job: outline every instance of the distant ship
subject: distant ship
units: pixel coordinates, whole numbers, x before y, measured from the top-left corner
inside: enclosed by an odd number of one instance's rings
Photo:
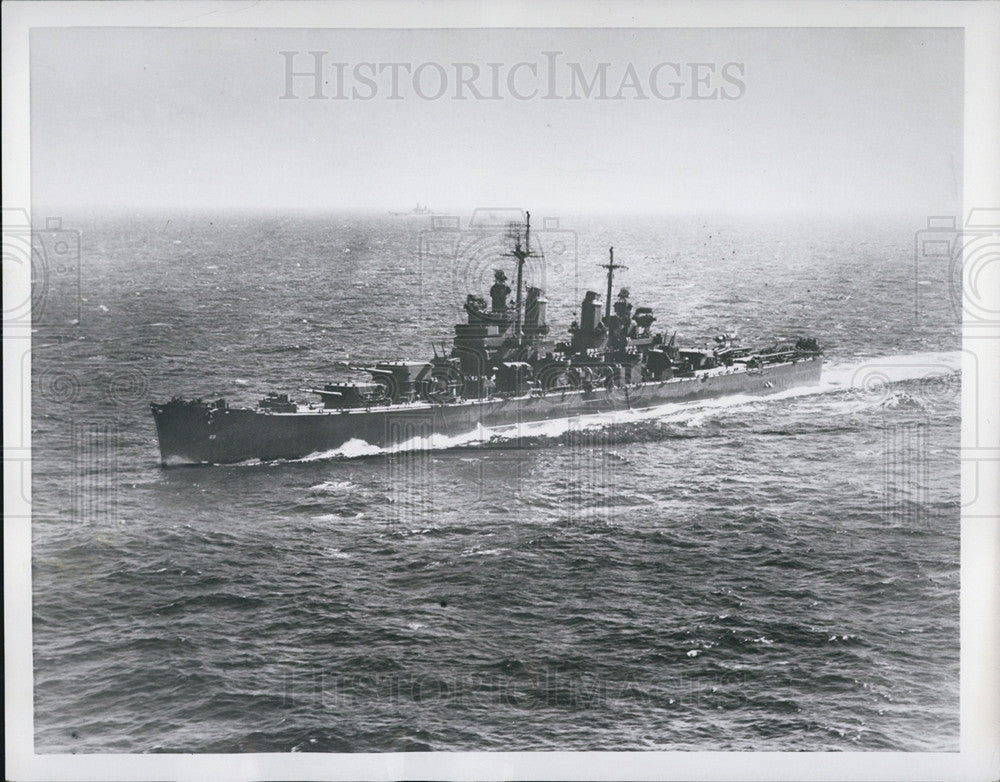
[[[523,285],[525,260],[538,255],[532,248],[530,213],[510,234],[516,278],[513,301],[505,269],[495,269],[489,300],[470,292],[464,304],[467,322],[456,324],[450,350],[424,361],[396,360],[355,367],[368,377],[359,382],[328,382],[317,388],[303,389],[321,400],[310,404],[297,403],[285,393],[268,393],[255,408],[229,406],[226,400],[174,399],[152,405],[162,465],[219,463],[300,458],[334,451],[352,441],[390,449],[434,435],[462,436],[486,429],[614,411],[643,410],[668,403],[733,395],[768,395],[793,387],[820,383],[823,355],[815,339],[805,337],[754,348],[741,345],[735,333],[719,334],[710,348],[681,348],[674,335],[652,331],[656,319],[650,306],[633,307],[629,290],[622,287],[612,300],[615,271],[626,267],[615,262],[613,247],[609,251],[604,302],[596,291],[585,292],[579,319],[573,322],[564,341],[552,341],[546,318],[547,300],[541,288]]]
[[[390,211],[389,214],[393,216],[415,216],[432,215],[436,213],[425,205],[422,205],[418,202],[414,208],[407,212]]]

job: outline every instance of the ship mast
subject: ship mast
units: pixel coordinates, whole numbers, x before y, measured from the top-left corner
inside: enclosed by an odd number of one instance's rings
[[[629,267],[619,264],[615,264],[614,259],[614,249],[612,245],[609,249],[609,263],[598,265],[608,270],[607,277],[607,292],[605,310],[605,320],[609,320],[611,312],[612,290],[613,278],[614,270],[619,269],[626,269]]]
[[[522,300],[523,268],[526,259],[534,255],[530,249],[530,212],[526,212],[525,245],[521,246],[519,232],[516,237],[514,249],[505,255],[514,257],[517,261],[516,299],[515,304],[516,311],[515,316],[515,333],[516,343],[519,348],[522,343]]]

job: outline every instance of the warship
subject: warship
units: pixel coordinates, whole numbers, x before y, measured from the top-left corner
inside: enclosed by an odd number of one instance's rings
[[[418,201],[416,206],[412,209],[406,212],[394,211],[390,210],[389,214],[393,216],[402,217],[431,215],[435,213],[427,205],[421,205]]]
[[[455,325],[450,348],[428,360],[379,361],[352,368],[364,372],[364,378],[321,383],[304,390],[319,400],[300,404],[286,393],[270,392],[254,408],[230,406],[227,401],[179,398],[151,403],[162,465],[238,463],[253,460],[287,460],[332,453],[352,442],[384,449],[403,448],[437,435],[454,436],[494,431],[527,423],[621,411],[651,409],[669,403],[736,395],[767,395],[798,386],[819,384],[822,370],[822,351],[813,337],[774,341],[758,348],[743,345],[735,333],[719,334],[708,348],[680,347],[674,334],[653,331],[657,318],[650,306],[633,306],[629,289],[621,288],[613,299],[614,273],[625,268],[609,249],[604,300],[597,291],[587,291],[564,340],[552,339],[546,317],[547,300],[543,289],[525,284],[524,263],[538,254],[532,243],[530,212],[512,229],[508,257],[514,259],[514,291],[504,269],[496,269],[488,300],[473,291],[463,303],[467,321]]]

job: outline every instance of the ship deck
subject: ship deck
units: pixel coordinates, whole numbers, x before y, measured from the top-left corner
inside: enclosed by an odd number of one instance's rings
[[[567,387],[542,393],[535,391],[527,394],[458,400],[447,402],[429,402],[424,400],[351,408],[327,408],[313,404],[300,406],[295,412],[279,412],[262,409],[238,408],[276,417],[290,417],[308,415],[324,416],[363,415],[375,412],[402,410],[418,411],[444,408],[457,409],[480,406],[491,402],[548,399],[563,399],[567,397],[587,394],[596,395],[602,392],[628,392],[634,390],[668,387],[672,385],[701,382],[712,377],[740,374],[753,375],[807,361],[822,360],[821,355],[813,359],[777,362],[753,370],[740,367],[719,367],[695,371],[692,376],[678,377],[656,381],[647,381],[633,384],[588,390]]]

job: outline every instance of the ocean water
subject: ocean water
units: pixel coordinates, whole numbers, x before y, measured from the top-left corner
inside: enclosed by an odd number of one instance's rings
[[[390,454],[363,446],[293,462],[162,469],[147,403],[177,394],[252,403],[270,389],[292,392],[346,371],[337,362],[429,355],[459,321],[466,292],[485,293],[503,246],[499,233],[436,220],[369,215],[65,214],[62,228],[80,232],[79,277],[49,280],[32,350],[33,644],[36,752],[368,752],[414,750],[957,750],[959,731],[959,335],[948,267],[914,263],[913,223],[654,218],[535,217],[541,254],[528,269],[529,280],[546,288],[554,332],[565,330],[587,288],[603,289],[601,264],[611,243],[636,306],[653,306],[660,327],[688,345],[736,328],[749,339],[810,334],[827,349],[824,383],[766,399],[739,398],[543,424]]]

